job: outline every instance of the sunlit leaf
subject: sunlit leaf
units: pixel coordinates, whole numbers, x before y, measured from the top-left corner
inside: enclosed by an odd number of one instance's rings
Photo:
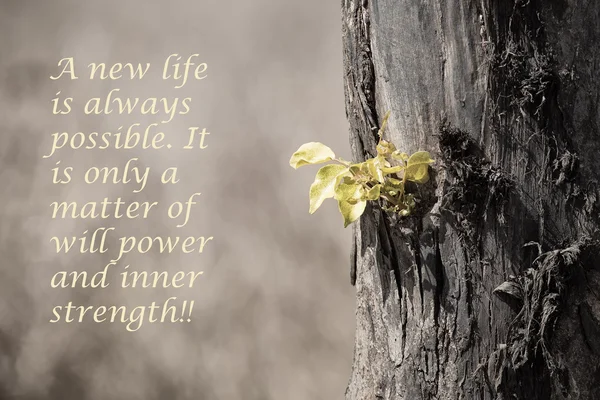
[[[368,190],[366,194],[366,200],[378,200],[381,194],[381,185],[375,185],[375,186]]]
[[[359,173],[360,173],[361,169],[361,164],[354,164],[350,166],[349,169],[350,172],[355,175]]]
[[[372,159],[368,160],[368,161],[356,164],[351,165],[350,168],[350,172],[354,174],[354,175],[359,174],[369,174],[369,168],[368,163],[373,161],[372,160]]]
[[[343,183],[348,185],[352,184],[356,184],[358,183],[354,176],[350,174],[350,172],[349,171],[345,171],[343,172],[337,176],[335,186],[336,187]]]
[[[381,170],[384,174],[392,174],[397,173],[405,169],[405,166],[404,166],[400,165],[402,166],[386,167],[382,167]]]
[[[391,154],[391,158],[397,160],[406,161],[409,159],[409,155],[408,154],[404,152],[400,152],[398,149]]]
[[[339,201],[346,201],[355,202],[361,199],[364,193],[364,189],[361,184],[353,180],[349,180],[345,178],[335,187],[334,195],[335,199]]]
[[[413,153],[408,160],[407,165],[405,172],[406,179],[418,183],[426,183],[429,179],[428,168],[430,164],[434,162],[431,158],[429,153],[424,151]]]
[[[388,177],[386,183],[395,188],[400,188],[404,185],[403,184],[401,180],[389,177]]]
[[[292,156],[290,160],[290,166],[296,169],[302,166],[312,164],[317,164],[329,161],[335,158],[334,152],[328,147],[318,142],[311,142],[302,145]]]
[[[335,189],[335,197],[338,201],[338,207],[344,219],[344,227],[346,227],[360,217],[364,210],[367,202],[362,198],[366,196],[364,188],[360,183],[351,182],[353,180],[343,179]]]
[[[350,167],[350,171],[358,181],[365,183],[376,180],[377,170],[374,164],[375,159],[369,159],[364,162],[357,164],[355,164]]]
[[[383,187],[383,192],[390,196],[395,197],[400,193],[401,189],[395,188],[387,185]]]
[[[344,221],[344,227],[346,227],[358,219],[363,213],[365,209],[366,205],[366,201],[360,200],[354,203],[351,203],[347,201],[342,200],[338,202],[339,209],[343,217]]]
[[[396,149],[393,143],[388,142],[382,139],[376,147],[377,153],[384,156],[391,155]]]
[[[385,164],[386,160],[383,156],[380,155],[372,159],[367,160],[366,162],[369,172],[369,174],[373,180],[383,183],[384,179],[384,174],[381,168],[385,168]]]
[[[333,197],[335,193],[335,186],[338,176],[347,172],[348,168],[342,165],[334,164],[327,165],[320,168],[313,183],[310,188],[310,207],[309,212],[312,214],[319,208],[325,199]]]

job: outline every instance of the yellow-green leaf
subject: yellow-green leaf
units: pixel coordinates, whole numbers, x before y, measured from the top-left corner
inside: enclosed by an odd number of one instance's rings
[[[400,188],[403,186],[403,182],[401,180],[389,177],[388,176],[386,184],[387,183],[392,187],[396,188]]]
[[[325,199],[333,197],[335,192],[335,187],[338,176],[347,172],[348,168],[342,165],[334,164],[327,165],[320,168],[313,183],[310,188],[310,208],[309,210],[310,214],[314,213],[321,205]]]
[[[347,184],[356,184],[357,182],[355,178],[351,175],[349,171],[345,171],[339,175],[338,176],[336,180],[336,187],[342,183]]]
[[[392,174],[397,173],[405,169],[405,166],[395,166],[393,167],[388,167],[390,168],[382,167],[381,170],[384,174]]]
[[[406,179],[418,183],[426,183],[429,179],[428,168],[430,164],[434,162],[431,158],[429,153],[424,151],[413,153],[408,160],[407,165],[405,172]]]
[[[375,185],[375,186],[368,190],[366,194],[366,199],[369,200],[375,200],[379,199],[381,192],[381,185]]]
[[[292,156],[290,160],[290,166],[296,169],[304,165],[317,164],[332,160],[335,158],[334,152],[328,147],[318,142],[311,142],[302,145]]]
[[[389,155],[390,155],[397,150],[396,149],[393,143],[388,142],[382,139],[376,147],[377,153],[384,156]]]
[[[396,181],[399,183],[393,183],[388,180],[384,185],[384,190],[393,196],[394,196],[399,192],[403,191],[403,183],[400,181]]]
[[[386,159],[380,155],[375,158],[367,160],[366,162],[369,169],[369,173],[372,179],[379,182],[383,182],[384,176],[382,169],[385,165]]]
[[[400,152],[398,149],[391,154],[392,159],[404,161],[406,161],[409,159],[409,155],[408,154],[404,152]]]
[[[350,168],[350,172],[355,175],[358,174],[368,174],[369,172],[367,162],[362,162],[360,163],[351,165]]]
[[[366,205],[366,201],[362,200],[352,203],[343,200],[338,202],[339,209],[343,217],[344,221],[344,227],[346,227],[358,219],[363,213],[365,209]]]
[[[361,184],[354,181],[350,179],[343,179],[335,188],[335,192],[334,196],[336,200],[341,201],[346,201],[355,202],[359,200],[362,196],[364,190]]]

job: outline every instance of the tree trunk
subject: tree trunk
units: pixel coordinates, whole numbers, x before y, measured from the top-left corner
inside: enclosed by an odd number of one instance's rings
[[[600,70],[600,2],[593,0],[570,1],[514,0],[342,0],[346,102],[354,161],[374,156],[378,127],[385,112],[392,111],[384,137],[406,153],[424,149],[436,155],[431,181],[416,190],[420,202],[414,217],[400,218],[382,210],[380,204],[371,204],[355,226],[354,277],[357,293],[357,327],[353,371],[346,394],[346,399],[600,399],[600,268],[593,258],[598,254],[600,143]]]

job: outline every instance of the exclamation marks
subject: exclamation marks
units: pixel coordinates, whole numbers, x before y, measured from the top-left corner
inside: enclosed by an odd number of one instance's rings
[[[187,314],[187,323],[191,322],[191,316],[192,314],[195,301],[190,301],[189,304],[189,310],[186,310],[188,305],[188,301],[186,299],[184,302],[183,300],[182,311],[182,318],[180,318],[180,322],[185,322],[186,318],[185,318]]]

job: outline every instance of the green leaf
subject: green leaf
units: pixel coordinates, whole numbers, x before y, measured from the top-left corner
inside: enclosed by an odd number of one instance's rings
[[[389,155],[390,155],[397,150],[396,149],[393,143],[388,142],[382,139],[376,147],[377,153],[384,156]]]
[[[379,180],[379,175],[382,174],[376,165],[376,159],[370,159],[366,162],[367,164],[368,170],[368,174],[372,180],[380,181]]]
[[[351,179],[344,178],[335,189],[335,197],[338,201],[338,207],[344,219],[344,227],[346,227],[360,217],[364,211],[367,202],[361,198],[366,197],[364,186]]]
[[[434,162],[431,158],[429,153],[424,151],[413,153],[408,160],[407,165],[405,172],[406,179],[418,183],[426,183],[429,179],[428,168],[430,164]]]
[[[401,181],[399,185],[393,185],[388,182],[387,181],[384,185],[383,190],[393,196],[396,196],[398,193],[403,191],[403,185]]]
[[[336,200],[341,201],[346,201],[355,202],[359,200],[362,196],[364,190],[361,184],[351,179],[344,178],[335,188],[334,196]]]
[[[395,166],[393,167],[388,167],[390,168],[382,167],[381,170],[384,174],[392,174],[397,173],[405,169],[405,166]]]
[[[388,183],[391,187],[396,188],[398,189],[403,187],[403,183],[401,180],[389,177],[388,176],[386,183],[387,185]]]
[[[409,159],[409,155],[407,153],[401,152],[398,149],[391,154],[392,159],[404,161],[406,161]]]
[[[290,166],[296,169],[302,166],[312,164],[317,164],[332,160],[335,158],[334,152],[328,147],[318,142],[311,142],[302,145],[292,156],[290,160]]]
[[[367,162],[362,162],[360,163],[351,165],[350,168],[350,172],[355,175],[358,174],[369,174],[369,170]]]
[[[358,183],[354,176],[353,176],[348,172],[350,171],[345,171],[345,172],[339,175],[338,176],[336,182],[336,189],[341,183],[349,185],[356,184]]]
[[[346,227],[358,219],[364,212],[366,205],[366,201],[360,200],[354,203],[350,203],[350,202],[342,200],[338,202],[339,209],[343,217],[344,221],[344,227]]]
[[[383,156],[380,155],[372,159],[367,160],[366,162],[369,170],[369,174],[373,180],[383,183],[384,179],[384,174],[382,170],[385,166],[386,161]]]
[[[378,200],[381,194],[381,185],[375,185],[375,186],[368,190],[366,194],[366,200]]]
[[[343,165],[331,164],[332,165],[327,165],[320,168],[313,183],[310,188],[310,207],[309,211],[311,215],[319,208],[325,199],[333,197],[335,192],[335,187],[338,176],[348,172],[348,168]]]

